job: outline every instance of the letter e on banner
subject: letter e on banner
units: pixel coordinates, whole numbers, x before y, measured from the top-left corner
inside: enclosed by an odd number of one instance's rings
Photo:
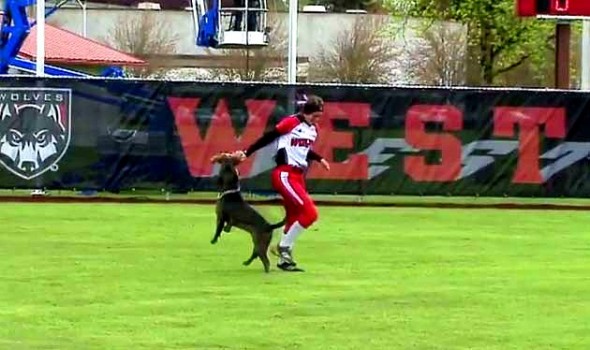
[[[324,106],[324,114],[319,124],[319,134],[314,149],[319,154],[332,163],[330,172],[327,172],[315,166],[311,167],[307,178],[314,179],[364,180],[368,178],[368,157],[364,154],[358,154],[350,155],[347,160],[341,163],[333,163],[335,149],[354,149],[354,136],[352,132],[335,131],[332,122],[337,119],[345,119],[349,121],[350,126],[359,127],[365,127],[369,126],[370,114],[370,105],[366,103],[344,102],[338,103],[330,102],[326,102]]]
[[[414,105],[407,112],[405,127],[406,135],[406,142],[413,147],[420,150],[438,150],[441,154],[439,164],[427,164],[425,156],[421,155],[407,155],[404,160],[404,172],[416,182],[452,182],[460,177],[462,145],[461,140],[449,133],[427,133],[425,129],[427,123],[431,122],[442,123],[444,131],[460,131],[463,127],[463,114],[457,107],[446,105]]]

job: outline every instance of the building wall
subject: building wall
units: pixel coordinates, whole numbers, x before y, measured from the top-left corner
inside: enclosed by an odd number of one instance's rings
[[[344,30],[352,27],[359,16],[364,21],[376,16],[388,23],[392,22],[390,16],[376,15],[367,15],[332,13],[300,13],[298,17],[298,56],[311,57],[320,47],[329,45],[337,39],[339,34]],[[215,50],[204,49],[196,46],[195,30],[192,21],[191,11],[154,11],[161,23],[166,23],[168,30],[179,38],[177,55],[192,55],[215,54]],[[129,21],[137,18],[145,12],[138,10],[98,9],[87,10],[87,34],[89,38],[101,41],[109,37],[109,34],[123,18]],[[49,22],[54,22],[63,28],[81,34],[84,28],[82,11],[78,9],[65,8],[59,10],[49,18]],[[269,21],[269,25],[277,27],[279,30],[272,34],[271,39],[282,41],[286,44],[288,33],[288,13],[279,13],[276,20]],[[405,41],[412,41],[415,37],[415,32],[410,30],[405,33]]]
[[[173,67],[213,67],[223,60],[218,59],[207,61],[207,56],[216,55],[228,55],[225,51],[196,47],[195,29],[191,11],[150,11],[134,9],[102,8],[88,9],[85,24],[82,9],[74,7],[65,7],[55,12],[47,21],[52,24],[82,35],[85,27],[89,39],[107,43],[112,40],[112,32],[123,23],[137,20],[148,12],[154,14],[161,26],[161,30],[177,38],[176,49],[166,61]],[[411,48],[425,45],[419,39],[418,31],[412,29],[420,21],[413,19],[407,20],[406,30],[394,40],[391,24],[400,24],[402,20],[385,15],[375,15],[332,13],[300,13],[298,17],[298,57],[303,63],[298,65],[298,75],[306,76],[308,67],[314,63],[314,57],[320,49],[332,46],[346,30],[352,28],[358,19],[363,23],[370,21],[379,21],[383,23],[383,35],[391,39],[393,47],[402,49],[391,63],[388,82],[401,84],[411,84],[417,82],[408,68],[415,65],[416,59],[411,52]],[[283,58],[287,56],[288,20],[288,13],[274,13],[267,24],[272,27],[271,41],[281,44]],[[454,23],[442,23],[441,25],[465,33],[464,29]],[[181,75],[186,76],[186,69]],[[186,64],[188,59],[192,65]],[[200,69],[196,77],[201,74]]]

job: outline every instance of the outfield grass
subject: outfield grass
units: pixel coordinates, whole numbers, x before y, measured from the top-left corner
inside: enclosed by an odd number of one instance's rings
[[[264,275],[260,261],[247,268],[241,265],[252,249],[249,236],[236,229],[214,246],[208,244],[214,229],[213,207],[196,205],[30,204],[0,204],[0,349],[368,349],[590,349],[590,232],[590,217],[584,212],[550,211],[359,208],[320,208],[321,221],[299,239],[295,255],[307,272],[294,275],[276,270]],[[264,207],[262,212],[274,222],[283,215],[280,208]]]

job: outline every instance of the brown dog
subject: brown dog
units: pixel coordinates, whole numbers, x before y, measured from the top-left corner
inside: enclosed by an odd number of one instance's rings
[[[243,199],[240,191],[239,180],[239,174],[235,166],[239,163],[238,158],[232,154],[228,153],[220,153],[211,158],[212,163],[219,163],[221,166],[219,172],[217,183],[220,190],[216,207],[217,223],[216,231],[211,242],[213,244],[217,243],[222,231],[229,232],[233,226],[243,229],[251,234],[253,243],[253,250],[250,258],[243,263],[245,266],[250,265],[252,261],[258,257],[263,263],[265,272],[269,272],[270,268],[270,263],[267,254],[268,248],[272,238],[273,230],[281,227],[285,224],[285,220],[275,224],[271,224]]]

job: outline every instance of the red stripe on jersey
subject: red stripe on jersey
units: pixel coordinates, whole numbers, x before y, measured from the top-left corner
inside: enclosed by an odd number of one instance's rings
[[[287,117],[282,120],[276,125],[276,129],[279,133],[283,135],[288,133],[300,124],[301,122],[297,116],[289,116],[291,117]]]

